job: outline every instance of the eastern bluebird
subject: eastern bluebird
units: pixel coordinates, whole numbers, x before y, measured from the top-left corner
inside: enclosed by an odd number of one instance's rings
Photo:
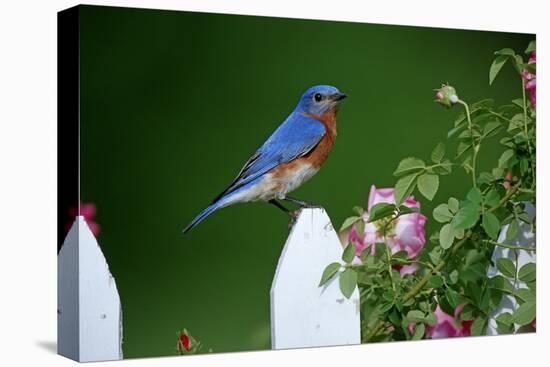
[[[256,201],[266,201],[291,214],[290,210],[283,206],[277,199],[290,201],[301,206],[308,206],[307,202],[286,196],[307,180],[316,174],[328,157],[336,137],[336,116],[339,104],[347,96],[332,86],[322,85],[309,88],[301,97],[298,104],[294,110],[245,164],[237,176],[224,191],[219,194],[206,209],[196,216],[183,232],[187,232],[216,210],[237,203]]]

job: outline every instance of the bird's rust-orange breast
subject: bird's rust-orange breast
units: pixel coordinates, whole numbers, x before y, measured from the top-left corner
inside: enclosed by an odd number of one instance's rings
[[[337,134],[336,131],[336,109],[332,109],[321,115],[308,115],[308,117],[314,118],[322,122],[326,129],[326,133],[317,146],[308,153],[302,159],[311,164],[317,168],[321,167],[328,157],[331,151]]]
[[[291,174],[304,164],[308,164],[312,166],[316,169],[319,169],[327,159],[332,149],[336,135],[336,110],[332,109],[321,115],[317,115],[305,114],[305,116],[316,119],[323,123],[326,129],[326,133],[321,140],[310,152],[303,156],[287,163],[282,164],[272,170],[271,173],[275,179],[287,177],[287,175]]]

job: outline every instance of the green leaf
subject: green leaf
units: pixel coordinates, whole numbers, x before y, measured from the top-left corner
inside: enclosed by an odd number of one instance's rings
[[[347,268],[347,269],[343,271],[340,275],[339,280],[339,285],[342,293],[346,298],[350,298],[356,287],[357,283],[357,274],[355,270],[351,268]]]
[[[515,324],[521,325],[525,325],[531,323],[534,319],[536,315],[536,304],[533,302],[525,302],[516,309],[513,314],[513,320]]]
[[[451,212],[454,213],[458,212],[459,208],[459,202],[456,198],[452,197],[451,196],[448,200],[448,207]]]
[[[447,138],[450,138],[457,133],[463,129],[467,126],[466,122],[463,122],[461,123],[450,130],[449,130],[447,134]]]
[[[437,323],[437,318],[433,311],[429,311],[425,318],[425,322],[430,326],[435,326]]]
[[[490,307],[491,293],[491,288],[484,288],[480,299],[479,306],[480,310],[484,311],[485,312],[489,312],[491,311]]]
[[[359,216],[352,216],[345,219],[340,229],[340,231],[345,229],[351,226],[357,221],[361,219],[361,217]]]
[[[495,52],[496,55],[500,55],[515,56],[515,53],[513,49],[509,48],[503,48],[503,49],[496,51]]]
[[[395,198],[397,206],[401,205],[413,191],[417,181],[417,174],[413,174],[401,177],[397,182],[395,186]]]
[[[415,322],[413,323],[419,322],[423,322],[425,317],[424,313],[422,311],[418,310],[412,310],[407,313],[407,319],[411,322]]]
[[[511,58],[513,65],[517,72],[521,74],[523,67],[524,64],[522,56],[517,54],[512,58]]]
[[[425,164],[422,160],[413,157],[409,157],[404,159],[399,163],[397,168],[392,175],[399,176],[420,171],[425,168]]]
[[[433,275],[435,276],[430,277],[428,281],[428,283],[431,287],[435,288],[439,288],[440,287],[444,284],[444,280],[441,276],[437,275]]]
[[[393,290],[391,289],[387,289],[382,295],[382,297],[386,300],[390,302],[393,302],[395,298],[395,294]]]
[[[427,199],[431,201],[434,197],[438,190],[439,184],[439,176],[435,174],[430,174],[426,173],[419,176],[417,184],[418,185],[418,189]]]
[[[486,124],[483,129],[483,137],[481,138],[488,138],[493,136],[497,134],[499,130],[502,126],[500,122],[493,121]]]
[[[361,216],[363,215],[365,210],[363,210],[365,209],[359,206],[354,206],[352,209],[353,211],[357,213],[357,215]]]
[[[390,310],[393,306],[394,305],[393,302],[388,302],[386,303],[385,303],[380,307],[380,311],[381,313],[385,313]]]
[[[501,314],[496,317],[497,326],[497,330],[499,334],[509,334],[513,332],[514,330],[514,326],[512,316],[513,315],[507,312]]]
[[[431,159],[433,163],[439,163],[443,159],[445,152],[445,146],[442,142],[438,143],[434,149],[431,154]]]
[[[468,151],[472,148],[472,145],[468,143],[461,142],[458,144],[456,158],[458,158]]]
[[[497,192],[496,190],[492,189],[488,191],[484,198],[485,202],[488,206],[493,207],[497,205],[500,200],[500,196]]]
[[[324,269],[319,285],[319,287],[323,285],[335,275],[340,268],[341,264],[337,262],[334,262],[330,264]]]
[[[530,289],[526,288],[520,288],[514,292],[514,295],[518,303],[530,302],[535,303],[536,301],[536,295],[534,291]]]
[[[514,156],[514,150],[510,149],[504,151],[498,161],[498,167],[501,168],[507,168],[507,164],[508,160]]]
[[[481,184],[489,184],[493,181],[493,177],[490,173],[486,172],[481,172],[478,177],[478,183]]]
[[[355,228],[356,232],[359,237],[363,237],[364,236],[365,222],[362,220],[360,220],[355,223]]]
[[[534,74],[536,74],[536,62],[530,62],[532,63],[524,64],[526,70],[531,73]]]
[[[356,250],[356,246],[351,242],[349,242],[347,246],[345,248],[342,255],[342,260],[347,263],[351,263],[355,255]]]
[[[480,214],[480,210],[479,206],[474,203],[470,203],[463,207],[459,209],[459,210],[454,217],[452,221],[453,228],[457,230],[464,229],[468,229],[474,226],[477,222],[479,218]]]
[[[395,205],[390,203],[378,203],[371,207],[371,209],[369,213],[369,217],[368,222],[372,222],[392,215],[396,212],[397,209]]]
[[[498,235],[500,228],[500,222],[496,216],[492,213],[490,212],[486,212],[482,217],[482,226],[487,234],[492,238],[495,239],[499,236]]]
[[[453,217],[453,215],[450,211],[447,204],[440,204],[434,209],[433,214],[434,219],[440,223],[446,223],[451,221]]]
[[[447,288],[445,295],[448,302],[453,308],[457,307],[459,302],[458,295],[452,288]]]
[[[536,267],[535,263],[528,263],[521,267],[518,274],[519,279],[525,282],[531,282],[535,280],[536,278]]]
[[[532,224],[532,222],[529,216],[526,212],[521,212],[523,213],[518,214],[518,219],[519,219],[524,222],[528,224]]]
[[[360,258],[362,263],[367,263],[367,261],[372,261],[372,257],[370,260],[369,257],[371,254],[371,253],[370,249],[367,250],[363,250],[361,253]]]
[[[491,85],[498,74],[508,59],[509,57],[505,55],[498,55],[493,61],[493,62],[490,68],[489,75],[489,84]]]
[[[425,330],[425,325],[422,323],[418,323],[420,324],[416,324],[415,329],[411,338],[411,340],[420,340],[424,336]]]
[[[513,324],[512,316],[513,315],[507,312],[506,312],[501,314],[496,317],[496,321],[500,322],[506,325],[510,325]]]
[[[450,223],[446,223],[441,229],[439,234],[439,238],[440,244],[443,249],[447,249],[451,247],[453,243],[454,237],[454,231]]]
[[[526,54],[528,54],[536,50],[536,41],[534,40],[532,40],[528,45],[525,51]]]
[[[468,200],[473,203],[480,204],[482,200],[482,195],[479,189],[474,187],[468,192],[467,197]]]
[[[501,275],[498,275],[494,277],[489,279],[489,283],[490,287],[504,292],[507,293],[512,293],[514,290],[514,288],[510,281]]]
[[[449,282],[452,284],[456,284],[458,280],[459,274],[457,270],[455,268],[449,275]]]
[[[452,162],[447,159],[432,168],[433,172],[434,172],[440,175],[446,175],[451,173],[452,171]]]
[[[408,252],[404,250],[402,250],[397,252],[392,255],[392,258],[398,260],[406,260],[408,257]]]
[[[486,320],[480,317],[476,318],[471,327],[471,335],[474,336],[479,336],[484,335],[486,334],[486,330],[487,322]]]
[[[515,239],[518,234],[519,230],[519,228],[518,221],[514,219],[509,223],[508,228],[506,234],[506,240],[511,240]]]
[[[498,258],[496,262],[497,269],[504,275],[511,278],[515,277],[516,273],[516,268],[514,264],[510,259],[504,258]]]
[[[420,212],[420,209],[416,207],[408,207],[404,205],[403,205],[399,207],[399,213],[400,215],[404,215],[412,213],[416,213]]]

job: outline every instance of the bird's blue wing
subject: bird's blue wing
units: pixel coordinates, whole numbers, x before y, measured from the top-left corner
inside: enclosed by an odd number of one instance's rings
[[[324,125],[318,120],[303,115],[299,113],[293,112],[255,153],[247,162],[235,179],[220,195],[213,200],[215,201],[254,180],[281,164],[289,162],[306,154],[312,150],[321,140],[326,132]]]

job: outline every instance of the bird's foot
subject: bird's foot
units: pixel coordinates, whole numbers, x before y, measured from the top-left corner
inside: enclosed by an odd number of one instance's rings
[[[294,211],[288,212],[289,217],[290,217],[288,226],[290,231],[295,224],[296,224],[300,211],[301,210],[298,210]]]

